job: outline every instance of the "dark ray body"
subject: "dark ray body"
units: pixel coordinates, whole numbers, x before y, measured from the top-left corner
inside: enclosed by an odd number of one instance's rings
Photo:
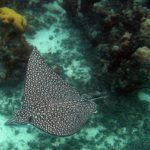
[[[6,124],[12,124],[16,123],[27,124],[29,123],[39,128],[48,133],[59,136],[65,136],[73,134],[80,130],[85,123],[91,115],[92,113],[96,111],[96,104],[89,100],[83,99],[76,90],[72,87],[71,87],[55,73],[52,69],[47,66],[36,49],[34,49],[31,54],[28,63],[26,78],[25,88],[22,105],[20,109],[14,113],[13,117]]]

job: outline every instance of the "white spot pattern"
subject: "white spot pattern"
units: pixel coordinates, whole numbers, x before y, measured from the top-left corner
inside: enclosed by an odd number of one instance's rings
[[[55,135],[61,136],[65,136],[70,135],[80,130],[92,113],[96,111],[96,105],[94,102],[86,100],[84,101],[79,94],[75,89],[71,87],[55,73],[52,69],[47,66],[36,49],[34,49],[31,54],[29,59],[28,64],[26,79],[24,96],[22,108],[14,114],[13,122],[22,123],[20,122],[30,123],[48,133]]]

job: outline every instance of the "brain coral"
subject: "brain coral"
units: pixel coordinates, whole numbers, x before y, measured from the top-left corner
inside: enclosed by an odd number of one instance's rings
[[[27,22],[24,16],[21,15],[12,9],[11,9],[7,7],[4,7],[0,8],[0,19],[3,23],[7,24],[11,24],[13,27],[19,31],[24,32],[27,25]]]

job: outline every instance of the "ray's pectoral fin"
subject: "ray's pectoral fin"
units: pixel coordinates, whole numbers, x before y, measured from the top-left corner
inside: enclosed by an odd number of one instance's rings
[[[22,124],[27,124],[31,122],[32,121],[32,117],[30,113],[25,109],[21,109],[17,111],[13,114],[13,117],[6,122],[5,125]]]
[[[12,119],[11,119],[5,124],[27,124],[29,123],[40,129],[53,135],[62,136],[66,136],[71,135],[79,131],[87,121],[91,115],[95,112],[96,108],[95,102],[91,101],[90,102],[91,98],[82,98],[79,93],[74,88],[70,86],[50,68],[46,64],[36,49],[33,49],[28,62],[25,87],[23,103],[21,109],[15,112]]]

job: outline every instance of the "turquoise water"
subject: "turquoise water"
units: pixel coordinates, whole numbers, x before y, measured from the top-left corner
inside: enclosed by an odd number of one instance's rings
[[[19,1],[15,0],[0,1],[0,50],[0,145],[0,150],[150,150],[150,91],[149,87],[150,83],[150,51],[149,47],[150,29],[150,5],[148,0],[142,1],[121,1],[95,0],[91,1],[57,0],[50,1],[32,0],[33,1],[23,0]],[[24,103],[22,98],[25,93],[25,83],[27,64],[33,48],[36,47],[42,57],[48,65],[51,68],[66,82],[73,87],[85,98],[89,101],[96,98],[94,102],[97,108],[88,118],[87,122],[78,130],[73,135],[65,136],[52,135],[32,125],[32,117],[28,118],[28,123],[24,124],[6,125],[6,123],[13,115]],[[16,12],[5,12],[5,6]],[[86,110],[86,114],[90,112],[90,108],[85,110],[80,108],[82,111],[78,117]],[[50,94],[57,93],[57,88]],[[33,87],[29,85],[29,90]],[[71,95],[69,98],[75,97]],[[81,117],[81,121],[85,119]],[[30,93],[31,97],[34,94]],[[40,92],[39,90],[36,95]]]

